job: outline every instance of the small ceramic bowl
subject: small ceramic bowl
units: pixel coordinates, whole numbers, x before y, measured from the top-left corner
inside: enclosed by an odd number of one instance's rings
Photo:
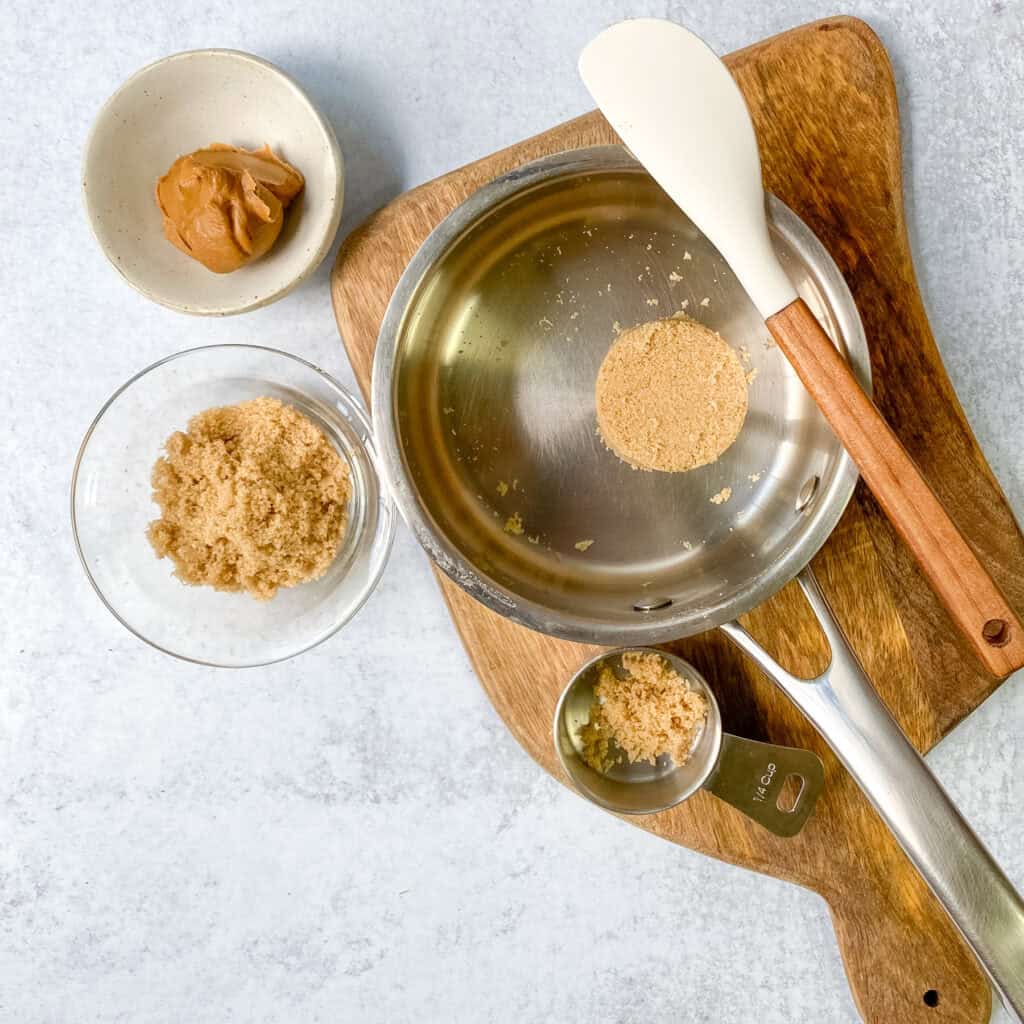
[[[124,626],[156,648],[191,662],[224,667],[250,667],[287,659],[313,647],[337,632],[362,606],[382,576],[396,520],[390,498],[380,483],[377,455],[369,422],[358,401],[322,370],[289,353],[256,346],[220,345],[188,350],[162,360],[133,377],[108,400],[85,435],[74,470],[71,498],[73,532],[81,562],[97,594]],[[168,437],[204,409],[246,401],[262,396],[278,398],[314,421],[349,466],[352,484],[347,529],[333,563],[322,578],[280,590],[271,601],[261,602],[247,594],[218,592],[207,586],[188,586],[174,576],[171,560],[157,558],[146,536],[148,524],[160,515],[150,485],[152,468]]]
[[[252,55],[232,50],[211,49],[185,52],[165,58],[138,71],[106,102],[93,125],[84,154],[82,180],[85,205],[94,234],[108,259],[129,284],[152,300],[178,311],[203,315],[231,315],[273,303],[309,276],[327,253],[336,234],[342,210],[343,162],[335,132],[298,85],[278,68]],[[171,245],[163,235],[161,215],[153,197],[156,183],[178,157],[216,141],[251,148],[266,144],[305,175],[305,189],[286,211],[283,232],[266,256],[230,274],[215,274]]]

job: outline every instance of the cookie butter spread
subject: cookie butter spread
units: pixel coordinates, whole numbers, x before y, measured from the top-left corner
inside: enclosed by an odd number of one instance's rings
[[[285,209],[304,186],[304,178],[298,170],[277,156],[267,145],[252,151],[214,142],[205,148],[178,158],[156,185],[156,200],[163,216],[164,233],[170,242],[213,272],[228,273],[263,255],[273,246],[281,231]]]

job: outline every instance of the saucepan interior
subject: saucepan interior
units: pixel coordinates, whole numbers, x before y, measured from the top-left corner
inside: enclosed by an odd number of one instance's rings
[[[490,184],[457,208],[428,238],[405,273],[386,313],[374,366],[373,411],[390,483],[403,514],[428,552],[451,577],[480,601],[523,624],[560,637],[605,644],[649,643],[702,631],[744,612],[778,589],[811,558],[838,520],[856,482],[856,471],[717,251],[621,147],[597,147],[540,160]],[[706,322],[739,351],[750,376],[748,417],[738,441],[715,463],[682,475],[633,470],[604,447],[596,429],[593,390],[597,370],[618,329],[681,312]],[[803,223],[774,197],[768,202],[773,242],[796,287],[867,384],[870,373],[865,339],[854,304],[834,263]]]

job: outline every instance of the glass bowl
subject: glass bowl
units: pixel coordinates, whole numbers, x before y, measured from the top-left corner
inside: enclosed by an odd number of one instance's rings
[[[187,350],[151,365],[118,389],[100,411],[83,439],[74,470],[71,492],[72,525],[79,556],[93,587],[111,612],[135,635],[162,651],[195,663],[228,667],[258,666],[290,658],[320,643],[340,629],[365,602],[383,572],[394,531],[394,509],[381,484],[370,424],[358,402],[327,374],[302,359],[274,349],[243,345],[218,345]],[[296,408],[319,426],[349,465],[352,483],[347,532],[328,572],[320,579],[281,590],[267,603],[243,593],[218,592],[207,586],[188,586],[174,576],[172,560],[157,558],[146,536],[147,527],[160,513],[151,496],[150,474],[168,436],[185,428],[191,416],[211,407],[233,404],[262,396],[274,397]]]

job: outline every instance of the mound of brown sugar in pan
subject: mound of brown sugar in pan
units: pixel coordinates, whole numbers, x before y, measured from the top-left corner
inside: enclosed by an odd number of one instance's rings
[[[676,767],[688,762],[695,736],[706,718],[708,705],[704,695],[691,689],[685,680],[666,659],[654,653],[632,651],[622,655],[622,665],[628,675],[622,680],[607,666],[603,668],[596,686],[588,723],[581,729],[582,755],[585,762],[596,771],[605,772],[617,762],[611,750],[612,742],[623,752],[630,763],[649,762],[653,764],[660,755],[667,753]]]
[[[147,535],[158,557],[171,557],[177,575],[184,583],[207,585],[223,591],[245,591],[260,600],[270,600],[279,589],[322,577],[337,553],[346,528],[351,486],[348,466],[316,424],[288,405],[267,396],[235,405],[209,409],[191,418],[186,432],[174,432],[165,443],[166,455],[158,459],[152,471],[153,498],[161,510],[161,517],[150,524]]]
[[[716,332],[689,318],[671,318],[641,324],[622,332],[608,351],[598,373],[596,388],[597,423],[605,444],[623,460],[638,469],[683,472],[715,461],[737,438],[747,413],[747,381],[738,355]]]

